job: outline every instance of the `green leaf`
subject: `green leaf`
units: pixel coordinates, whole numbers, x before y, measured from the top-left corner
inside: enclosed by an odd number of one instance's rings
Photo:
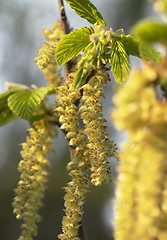
[[[94,32],[92,28],[90,27],[88,28],[84,27],[80,29],[70,33],[64,36],[58,44],[56,50],[56,59],[59,66],[67,62],[73,58],[73,57],[78,55],[80,52],[84,50],[86,46],[90,43],[89,36],[91,34]]]
[[[137,40],[131,36],[129,35],[124,36],[122,35],[121,37],[117,37],[117,38],[123,45],[123,47],[128,55],[131,55],[136,56],[140,58],[139,41],[140,40]],[[111,59],[111,54],[105,53],[102,56],[102,57],[106,62],[111,64],[112,60]]]
[[[136,24],[132,30],[132,32],[135,36],[143,41],[149,42],[151,43],[155,42],[167,44],[167,24],[163,23],[153,20],[154,21],[148,20],[143,20],[145,21],[141,21],[137,24]]]
[[[140,52],[140,56],[141,58],[146,60],[149,61],[156,63],[159,63],[161,61],[162,57],[161,53],[156,50],[150,43],[142,41],[140,41],[139,48]]]
[[[10,91],[7,91],[1,94],[0,95],[0,111],[2,109],[5,104],[7,104],[7,100],[10,95],[14,93]]]
[[[55,89],[53,87],[49,86],[43,87],[34,91],[31,91],[30,88],[29,88],[24,85],[17,84],[8,82],[9,87],[10,91],[7,91],[1,94],[0,95],[0,125],[2,125],[6,124],[10,121],[14,120],[18,117],[23,117],[21,118],[27,119],[32,116],[31,112],[33,113],[36,108],[46,94],[53,94],[55,93]],[[25,113],[20,112],[22,111],[21,109],[19,113],[19,104],[21,104],[23,108],[27,108],[25,112]],[[29,102],[25,101],[24,103],[24,99],[28,98],[29,95]],[[33,106],[29,106],[29,103],[31,104],[32,100],[33,101],[32,105]],[[15,109],[17,105],[18,105],[18,110],[15,110]],[[21,98],[19,101],[19,97],[17,100],[17,98],[19,95]],[[14,106],[15,102],[16,100],[16,106]],[[39,116],[42,117],[42,116],[43,115]],[[27,104],[28,106],[25,105]]]
[[[150,61],[157,63],[161,60],[161,54],[148,42],[140,40],[138,40],[129,35],[119,38],[119,39],[123,44],[125,49],[128,54],[129,55],[133,55],[145,60]]]
[[[9,107],[17,117],[20,117],[24,119],[29,120],[33,113],[41,102],[46,94],[48,93],[48,91],[46,87],[42,87],[34,91],[21,91],[13,93],[8,99],[8,105]]]
[[[125,49],[124,45],[123,44],[118,38],[114,38],[111,43],[111,68],[116,81],[116,82],[120,83],[124,81],[126,79],[127,75],[129,72],[130,67],[129,60],[129,56]]]
[[[70,6],[73,10],[74,9],[77,14],[81,17],[85,19],[92,24],[95,24],[96,22],[100,25],[101,25],[105,26],[106,24],[103,19],[103,18],[100,13],[94,5],[88,0],[66,0],[66,1]]]
[[[119,38],[119,39],[123,45],[128,55],[133,55],[139,57],[140,57],[139,45],[139,41],[132,37],[133,36],[127,35],[125,36],[123,36]]]
[[[8,106],[9,105],[5,105],[3,109],[0,110],[0,126],[4,125],[8,123],[16,118],[17,118],[14,114],[10,109]]]
[[[1,94],[0,95],[0,125],[2,125],[6,124],[11,121],[15,119],[16,117],[13,113],[8,106],[7,101],[9,96],[13,94],[11,91],[6,91],[8,92],[5,92]]]

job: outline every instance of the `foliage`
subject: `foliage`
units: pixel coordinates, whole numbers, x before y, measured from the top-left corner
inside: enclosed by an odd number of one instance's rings
[[[8,101],[7,103],[8,97],[13,93],[10,91],[9,91],[2,93],[0,96],[0,113],[1,111],[0,125],[3,125],[16,118],[14,114],[10,109],[8,105]]]
[[[42,87],[33,91],[21,91],[13,92],[8,98],[8,105],[9,107],[17,117],[21,117],[21,118],[29,120],[33,113],[44,98],[44,97],[50,90],[50,88],[46,87]]]
[[[103,18],[100,13],[92,3],[88,0],[66,0],[67,3],[69,3],[71,8],[74,9],[77,14],[81,17],[88,20],[90,23],[95,24],[97,22],[98,25],[102,25],[104,26],[106,25],[103,19]]]
[[[93,31],[91,27],[87,28],[85,27],[78,30],[75,30],[75,31],[68,34],[63,37],[57,46],[56,51],[56,59],[58,64],[61,65],[70,60],[75,56],[79,54],[80,52],[84,50],[86,46],[90,43],[89,36]]]
[[[145,20],[137,24],[134,28],[134,34],[139,38],[144,41],[151,42],[158,42],[162,43],[167,44],[167,24],[165,23],[154,21],[149,20]]]
[[[47,85],[40,88],[9,83],[8,90],[0,95],[0,102],[1,126],[18,117],[28,120],[33,127],[28,132],[27,142],[22,144],[22,159],[19,164],[18,169],[21,173],[17,188],[15,190],[16,195],[13,204],[17,219],[23,218],[22,231],[19,240],[31,240],[37,233],[37,222],[41,220],[38,211],[41,206],[47,179],[48,153],[53,150],[52,139],[57,136],[57,126],[63,131],[69,143],[70,160],[66,167],[71,179],[65,188],[65,215],[62,222],[62,232],[58,237],[65,240],[80,240],[79,230],[82,226],[81,222],[84,209],[84,204],[91,185],[99,186],[103,183],[109,183],[112,178],[111,170],[108,158],[118,156],[121,161],[118,169],[117,192],[116,203],[118,207],[118,214],[116,220],[117,228],[115,235],[117,240],[130,239],[166,239],[166,220],[167,216],[166,207],[166,142],[167,134],[166,130],[167,122],[166,114],[167,80],[167,62],[166,55],[158,52],[152,43],[161,44],[166,52],[166,23],[161,21],[143,21],[134,26],[132,31],[133,35],[125,35],[122,28],[114,32],[107,28],[103,18],[94,5],[88,0],[76,1],[66,0],[79,16],[88,20],[93,26],[81,28],[67,34],[63,25],[67,27],[67,22],[64,14],[61,22],[54,23],[52,29],[44,29],[43,33],[46,39],[35,60],[47,81]],[[104,96],[103,89],[109,82],[109,66],[116,82],[121,83],[119,91],[115,94],[114,101],[116,108],[111,114],[116,124],[121,130],[125,130],[129,133],[127,142],[123,147],[122,153],[118,154],[116,144],[110,141],[102,112],[103,108],[101,100]],[[129,75],[131,70],[129,56],[131,55],[141,58],[145,63],[145,67],[141,70],[136,70]],[[161,10],[166,14],[166,0],[156,0],[156,6],[161,6]],[[63,79],[59,65],[64,65],[68,70],[68,74]],[[50,104],[47,95],[55,94],[55,104]],[[160,99],[157,90],[158,86],[162,95]]]

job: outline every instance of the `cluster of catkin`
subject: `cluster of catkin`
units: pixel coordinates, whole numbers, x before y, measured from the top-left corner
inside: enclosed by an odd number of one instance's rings
[[[154,239],[162,240],[167,239],[167,143],[167,103],[166,99],[160,99],[158,95],[156,86],[159,77],[154,66],[146,66],[141,70],[135,70],[132,74],[129,80],[118,92],[114,98],[114,102],[117,108],[111,113],[116,125],[119,129],[128,131],[127,141],[122,146],[122,151],[120,154],[120,164],[118,168],[118,177],[116,199],[117,214],[115,223],[116,227],[115,240],[156,240]]]
[[[32,240],[33,236],[37,236],[37,224],[41,218],[38,212],[39,209],[42,205],[42,200],[44,195],[44,191],[46,187],[47,177],[47,169],[49,162],[47,159],[49,152],[53,150],[52,139],[57,135],[57,131],[55,125],[55,121],[57,121],[57,117],[53,115],[54,116],[49,116],[35,123],[34,124],[34,128],[29,129],[28,132],[29,135],[26,142],[22,144],[22,149],[21,154],[23,159],[19,163],[18,169],[21,173],[17,188],[15,190],[16,195],[13,202],[14,212],[16,215],[17,219],[23,219],[22,229],[23,230],[18,240]],[[44,29],[43,33],[48,41],[43,44],[42,49],[38,50],[39,58],[38,56],[35,60],[45,77],[48,82],[48,85],[55,88],[61,84],[62,79],[60,76],[60,70],[58,67],[55,57],[55,49],[59,40],[60,40],[63,35],[60,22],[58,22],[53,24],[53,29]]]
[[[116,151],[116,146],[109,138],[102,113],[103,107],[100,98],[104,96],[102,86],[107,84],[109,78],[105,68],[100,66],[100,57],[98,51],[101,46],[101,42],[97,41],[98,48],[95,43],[97,39],[93,39],[94,45],[94,49],[87,54],[90,59],[84,59],[83,64],[82,74],[86,79],[82,82],[83,86],[78,89],[75,88],[74,81],[76,74],[71,72],[65,79],[63,84],[55,57],[55,51],[57,44],[63,35],[61,28],[61,23],[54,23],[53,30],[45,29],[44,34],[48,41],[43,44],[42,49],[38,50],[38,56],[35,60],[44,75],[50,86],[55,88],[56,94],[56,108],[53,112],[53,119],[46,124],[46,120],[41,120],[35,124],[35,128],[29,130],[29,136],[26,143],[22,144],[23,148],[22,155],[23,159],[19,164],[19,170],[21,174],[17,189],[15,190],[16,194],[14,201],[14,211],[18,219],[22,218],[25,224],[22,225],[23,231],[19,240],[31,240],[37,233],[37,228],[36,224],[40,218],[38,210],[42,204],[41,201],[47,179],[47,173],[46,168],[49,163],[46,159],[47,154],[51,149],[51,139],[55,130],[52,127],[52,123],[57,124],[64,133],[69,142],[69,146],[71,155],[71,160],[67,166],[67,170],[72,179],[65,188],[65,215],[62,222],[62,233],[58,237],[64,240],[79,240],[78,232],[81,225],[84,204],[91,184],[98,186],[102,183],[108,183],[111,179],[111,172],[108,158],[114,156]],[[101,36],[108,44],[110,33],[108,33],[107,41],[103,29]],[[93,68],[93,73],[87,81],[87,77],[91,72]],[[94,60],[94,55],[98,54]]]
[[[63,85],[57,88],[57,102],[58,106],[56,110],[58,111],[60,116],[59,121],[62,122],[61,129],[65,131],[66,137],[69,141],[69,145],[72,153],[71,161],[67,164],[67,169],[71,177],[71,180],[65,188],[66,192],[65,198],[65,211],[66,215],[64,216],[62,227],[63,233],[59,235],[59,238],[64,240],[67,239],[79,240],[78,233],[83,212],[83,205],[85,202],[88,191],[91,184],[95,185],[99,185],[103,182],[109,182],[111,177],[111,172],[109,162],[106,160],[110,157],[115,155],[116,148],[114,143],[109,140],[106,128],[103,124],[107,121],[103,118],[102,111],[102,104],[100,101],[100,97],[104,97],[101,85],[105,85],[108,79],[108,76],[105,71],[100,69],[94,77],[92,77],[89,83],[83,85],[79,90],[74,88],[73,81],[76,74],[70,74]]]
[[[36,59],[35,57],[35,61],[40,69],[44,75],[45,78],[50,86],[54,86],[55,87],[59,86],[62,81],[62,77],[60,75],[61,70],[59,68],[56,61],[55,54],[56,47],[63,35],[62,27],[60,22],[54,22],[53,25],[53,29],[45,29],[44,28],[43,33],[47,41],[42,45],[42,48],[37,51],[37,52],[39,56]]]

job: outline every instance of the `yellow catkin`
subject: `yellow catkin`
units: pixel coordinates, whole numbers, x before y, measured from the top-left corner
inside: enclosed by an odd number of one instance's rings
[[[91,82],[86,84],[82,86],[83,92],[83,96],[81,100],[82,104],[81,109],[80,107],[81,117],[85,126],[84,134],[88,137],[88,142],[87,146],[89,150],[90,157],[91,171],[92,171],[91,178],[92,178],[91,182],[95,185],[99,185],[103,182],[109,182],[111,177],[111,172],[109,163],[107,160],[107,158],[115,155],[116,148],[114,143],[110,141],[107,133],[106,126],[103,124],[107,121],[103,118],[102,111],[102,104],[100,101],[100,97],[104,97],[103,90],[100,84],[106,85],[108,78],[107,73],[102,69],[89,81]]]
[[[54,23],[53,24],[53,28],[52,30],[48,29],[44,29],[43,32],[43,33],[48,42],[44,42],[44,43],[41,50],[40,48],[37,52],[39,56],[40,57],[35,58],[35,61],[44,75],[46,80],[47,80],[50,85],[55,87],[59,86],[62,81],[62,79],[60,75],[60,69],[57,64],[55,56],[55,53],[56,47],[63,35],[63,33],[60,22],[56,22]]]
[[[50,124],[48,119],[38,121],[35,125],[35,128],[28,130],[29,135],[27,138],[27,142],[22,144],[22,149],[21,153],[22,159],[19,164],[18,169],[21,173],[17,188],[15,190],[16,195],[14,199],[13,205],[15,214],[17,219],[23,219],[22,230],[21,237],[20,235],[19,240],[32,240],[33,236],[37,236],[37,224],[41,219],[41,218],[38,212],[39,209],[42,205],[42,200],[44,195],[44,191],[46,187],[47,177],[47,167],[49,166],[49,162],[47,158],[48,153],[53,150],[52,142],[51,138],[57,136],[57,131],[54,126]]]
[[[73,81],[74,77],[72,73],[68,77],[63,85],[57,88],[57,104],[58,106],[56,110],[58,111],[60,116],[59,121],[63,123],[60,128],[65,131],[67,140],[69,138],[69,143],[71,155],[71,160],[67,166],[67,170],[71,176],[71,180],[65,188],[66,193],[64,197],[65,203],[65,215],[62,222],[62,231],[63,233],[58,236],[60,239],[67,240],[78,240],[78,230],[80,226],[81,221],[83,212],[83,204],[85,203],[85,199],[88,192],[88,188],[90,184],[89,175],[89,163],[88,156],[84,155],[84,153],[87,149],[86,145],[87,143],[82,129],[79,129],[78,112],[78,108],[76,103],[81,97],[79,90],[73,88]]]
[[[115,221],[116,230],[115,235],[115,240],[153,240],[158,239],[165,240],[167,237],[167,193],[166,189],[167,185],[167,149],[166,145],[167,135],[167,100],[159,100],[155,88],[155,82],[157,79],[157,74],[153,67],[147,66],[142,70],[135,70],[126,84],[122,86],[114,98],[114,102],[116,106],[112,113],[113,118],[117,127],[128,132],[128,141],[122,145],[122,151],[119,156],[120,158],[120,164],[118,168],[118,178],[116,196],[117,215]]]

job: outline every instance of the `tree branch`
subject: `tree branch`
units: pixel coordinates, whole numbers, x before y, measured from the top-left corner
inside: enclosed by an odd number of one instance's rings
[[[68,22],[65,11],[64,6],[63,0],[58,0],[59,8],[61,17],[62,27],[63,25],[63,30],[64,34],[66,34],[70,33],[70,31]]]
[[[62,26],[64,34],[64,35],[70,33],[70,30],[68,22],[65,11],[63,0],[58,0],[58,2],[60,13]],[[64,64],[64,68],[65,76],[66,77],[68,76],[70,69],[71,71],[71,66],[70,62],[68,62]]]

